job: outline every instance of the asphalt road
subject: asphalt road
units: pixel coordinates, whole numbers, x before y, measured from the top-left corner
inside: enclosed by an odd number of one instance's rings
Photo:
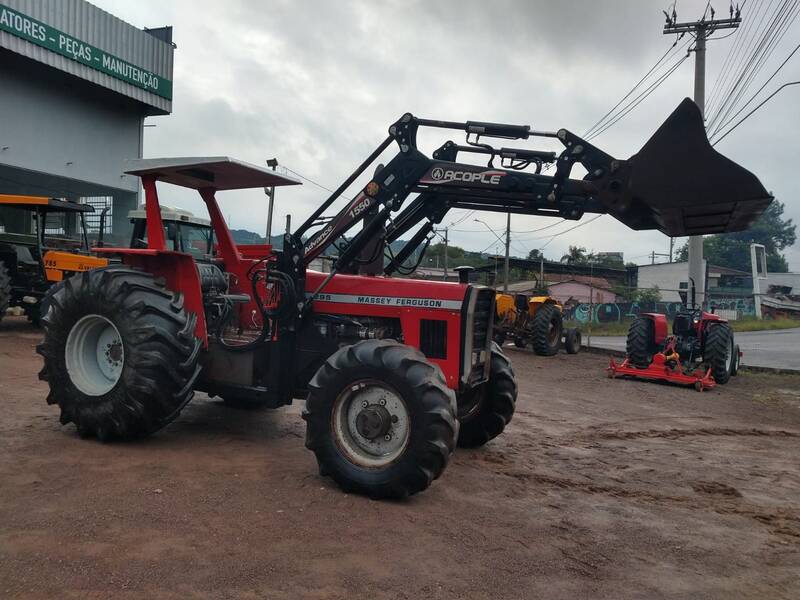
[[[743,353],[742,364],[753,366],[796,370],[800,371],[800,328],[793,329],[745,332],[735,333],[735,339]],[[625,352],[625,336],[592,336],[591,341],[591,346],[615,350]],[[587,332],[583,331],[584,345],[587,340]]]

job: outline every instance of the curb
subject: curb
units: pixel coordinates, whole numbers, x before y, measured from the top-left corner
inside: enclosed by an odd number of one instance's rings
[[[800,376],[800,370],[749,365],[741,363],[739,366],[739,370],[755,373],[790,375]],[[624,356],[624,351],[593,346],[593,347],[582,346],[581,350],[589,353],[609,355],[610,356]]]

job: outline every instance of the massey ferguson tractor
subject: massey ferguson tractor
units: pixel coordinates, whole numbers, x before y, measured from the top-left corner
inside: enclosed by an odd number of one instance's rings
[[[626,358],[619,366],[612,358],[607,372],[610,377],[622,376],[694,386],[697,391],[712,389],[717,384],[725,384],[737,373],[741,354],[739,347],[735,342],[733,330],[726,320],[715,314],[696,307],[694,285],[692,281],[691,307],[685,306],[674,317],[670,334],[666,315],[657,313],[642,313],[630,325],[626,343]]]
[[[461,208],[578,219],[587,213],[609,213],[634,229],[657,229],[673,236],[748,228],[772,199],[754,175],[714,151],[707,142],[700,111],[686,99],[638,153],[628,160],[617,160],[568,131],[533,131],[529,126],[420,119],[407,113],[390,127],[388,137],[296,231],[285,235],[281,252],[268,245],[235,245],[215,197],[226,190],[298,184],[294,179],[228,158],[144,159],[128,172],[141,177],[146,201],[146,248],[97,248],[122,262],[74,276],[55,289],[45,319],[45,339],[38,349],[45,362],[40,377],[49,384],[48,402],[60,406],[62,423],[75,423],[79,434],[104,440],[137,438],[153,433],[176,419],[195,391],[277,407],[305,398],[306,446],[314,452],[322,474],[331,476],[342,488],[376,497],[403,497],[426,489],[444,470],[455,446],[479,447],[500,434],[513,416],[518,388],[509,361],[492,341],[495,291],[475,284],[409,280],[391,275],[408,272],[407,260],[433,237],[433,228],[451,208]],[[157,192],[157,183],[196,189],[208,208],[215,241],[212,253],[200,256],[167,248]],[[466,131],[466,145],[445,143],[430,159],[417,148],[416,135],[420,126]],[[565,147],[561,153],[492,147],[485,138],[526,139],[533,136],[557,139]],[[332,218],[322,214],[393,144],[396,154],[360,181],[356,192]],[[311,261],[335,247],[336,260],[329,274],[309,270]],[[486,166],[456,162],[459,153],[489,156]],[[576,163],[587,171],[582,179],[569,178]],[[546,163],[556,163],[552,176],[539,172]],[[391,242],[408,240],[397,253],[391,253]]]

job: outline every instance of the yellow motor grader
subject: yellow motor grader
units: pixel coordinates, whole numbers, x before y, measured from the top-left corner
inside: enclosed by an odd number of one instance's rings
[[[556,354],[563,343],[565,349],[570,355],[579,352],[581,344],[581,333],[577,328],[563,329],[563,306],[555,299],[548,295],[538,295],[530,296],[523,294],[514,295],[500,293],[496,295],[496,311],[494,337],[496,342],[501,345],[510,338],[518,348],[532,346],[535,353],[541,356],[552,356]]]

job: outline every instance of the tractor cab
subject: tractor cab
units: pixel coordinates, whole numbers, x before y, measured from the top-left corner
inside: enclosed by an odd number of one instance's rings
[[[166,206],[162,206],[161,211],[165,240],[170,250],[184,252],[192,255],[198,261],[208,261],[212,259],[214,251],[214,236],[210,220],[196,216],[188,210]],[[128,216],[133,227],[130,248],[147,248],[147,241],[146,210],[144,205],[139,208],[129,212]]]
[[[37,196],[0,195],[0,288],[0,319],[8,306],[22,306],[31,321],[39,322],[39,303],[51,285],[76,273],[107,264],[105,260],[90,256],[90,252],[84,215],[95,211],[92,206],[71,201]]]

